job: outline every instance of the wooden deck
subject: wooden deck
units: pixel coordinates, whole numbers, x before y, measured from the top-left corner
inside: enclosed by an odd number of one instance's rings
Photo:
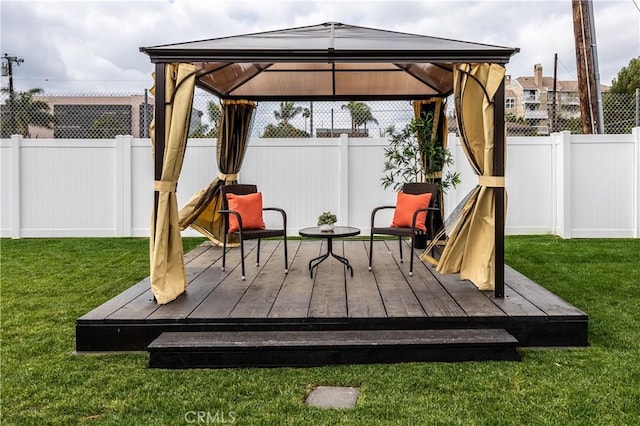
[[[185,259],[189,285],[187,292],[171,303],[159,306],[153,301],[148,278],[135,285],[81,317],[76,322],[76,351],[142,351],[163,332],[256,331],[403,330],[446,329],[505,329],[518,340],[518,346],[587,346],[588,315],[511,268],[506,268],[505,298],[496,300],[492,292],[478,291],[470,282],[458,280],[457,275],[443,275],[416,259],[413,277],[408,274],[408,261],[399,264],[397,240],[383,240],[374,242],[374,271],[368,271],[368,241],[350,240],[334,242],[334,251],[347,257],[354,269],[354,277],[350,276],[340,262],[331,258],[322,263],[310,279],[308,261],[325,251],[324,242],[319,240],[288,241],[290,271],[284,275],[282,241],[262,241],[260,267],[255,266],[255,244],[245,244],[247,281],[240,280],[240,249],[231,249],[227,255],[227,271],[220,271],[222,248],[204,244],[186,254]]]

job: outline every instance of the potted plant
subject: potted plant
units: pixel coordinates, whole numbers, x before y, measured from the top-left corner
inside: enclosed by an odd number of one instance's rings
[[[455,187],[461,182],[459,173],[447,171],[445,175],[442,174],[443,168],[454,164],[452,152],[438,139],[438,124],[434,124],[435,111],[428,111],[419,118],[415,118],[400,130],[392,126],[387,129],[384,134],[390,138],[390,144],[385,149],[384,175],[381,179],[382,185],[385,189],[391,187],[397,191],[401,190],[404,183],[413,182],[428,182],[437,184],[441,194],[446,193],[450,187]],[[414,245],[418,248],[426,246],[426,235],[422,240],[414,241]],[[438,228],[442,223],[442,218],[440,214],[436,221]],[[440,202],[436,203],[441,206]]]
[[[318,221],[317,223],[320,228],[322,232],[332,231],[336,222],[337,222],[337,218],[335,214],[332,214],[329,210],[328,212],[324,212],[318,217]]]

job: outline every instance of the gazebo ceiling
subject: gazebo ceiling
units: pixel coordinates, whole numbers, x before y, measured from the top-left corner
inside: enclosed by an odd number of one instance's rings
[[[447,96],[453,92],[453,68],[455,63],[493,63],[506,64],[517,49],[353,26],[339,23],[324,23],[319,25],[205,40],[140,48],[155,63],[186,62],[198,65],[197,86],[222,98],[237,98],[257,100],[299,100],[303,99],[328,100],[421,99],[436,96]]]

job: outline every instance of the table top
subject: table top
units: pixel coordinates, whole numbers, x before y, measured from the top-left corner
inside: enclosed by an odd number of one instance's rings
[[[332,238],[347,237],[352,236],[359,235],[361,231],[359,228],[343,226],[335,226],[332,231],[321,231],[320,227],[312,227],[304,228],[299,231],[299,235],[304,237],[327,238]]]

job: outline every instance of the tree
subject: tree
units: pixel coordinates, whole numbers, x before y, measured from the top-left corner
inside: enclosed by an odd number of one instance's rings
[[[211,126],[204,124],[200,125],[190,132],[189,137],[192,138],[217,138],[219,134],[219,129],[222,117],[222,110],[220,104],[214,101],[210,101],[207,105],[207,114],[210,121],[212,123]]]
[[[285,101],[280,103],[280,110],[274,111],[274,115],[276,119],[281,124],[288,124],[290,120],[291,120],[301,113],[303,112],[303,108],[299,106],[295,106],[294,102],[289,102]]]
[[[308,132],[304,131],[293,126],[289,123],[283,123],[281,122],[276,125],[268,124],[265,128],[262,138],[307,138],[310,136]]]
[[[122,135],[130,133],[127,128],[126,124],[121,121],[114,113],[108,113],[102,115],[92,123],[87,132],[87,138],[100,139],[113,139],[117,135]]]
[[[610,93],[627,93],[634,94],[637,88],[640,88],[640,56],[635,58],[631,59],[627,67],[623,67],[618,73],[616,78],[613,79],[610,91]]]
[[[19,92],[15,94],[13,101],[9,98],[5,103],[5,111],[3,112],[1,133],[3,138],[15,133],[20,134],[24,137],[29,138],[30,136],[29,126],[52,129],[56,122],[54,115],[50,111],[50,107],[46,102],[39,100],[34,100],[32,96],[44,93],[43,89],[39,88],[32,88],[25,92]],[[8,90],[3,88],[2,92],[8,92]]]
[[[635,90],[640,87],[640,57],[635,57],[629,62],[628,66],[624,67],[618,72],[617,77],[613,79],[611,89],[602,95],[605,130],[606,133],[629,133],[635,124]]]
[[[356,129],[363,125],[366,130],[366,124],[370,122],[378,124],[378,120],[373,117],[371,109],[368,105],[362,102],[354,101],[350,101],[349,103],[341,106],[342,109],[347,109],[351,116],[351,125],[353,133]]]
[[[297,106],[292,102],[285,101],[280,103],[280,109],[273,112],[278,123],[276,125],[270,124],[265,127],[265,130],[262,136],[264,138],[298,138],[309,137],[309,133],[304,130],[299,129],[290,124],[289,121],[302,113],[305,118],[307,117],[304,107]],[[306,126],[306,119],[305,121],[305,128]]]

